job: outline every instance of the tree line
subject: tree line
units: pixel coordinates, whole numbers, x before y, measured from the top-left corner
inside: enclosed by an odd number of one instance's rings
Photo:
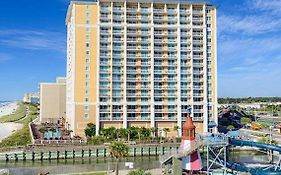
[[[227,104],[244,103],[248,103],[265,102],[281,102],[281,97],[254,97],[238,98],[232,98],[228,97],[226,98],[218,98],[218,103],[221,104]]]

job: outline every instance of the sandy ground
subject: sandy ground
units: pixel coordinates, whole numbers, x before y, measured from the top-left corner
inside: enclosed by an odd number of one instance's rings
[[[15,131],[21,128],[22,128],[22,124],[16,123],[0,123],[0,141],[12,134]],[[4,106],[1,106],[0,109],[0,117],[11,114],[12,112],[16,110],[18,106],[17,102],[13,102],[15,103],[10,103]]]
[[[15,103],[10,103],[4,106],[1,106],[0,109],[0,117],[5,115],[9,115],[10,114],[17,109],[18,105],[17,102],[13,102]]]
[[[13,132],[21,128],[22,128],[22,124],[16,123],[0,123],[0,141],[12,134]]]

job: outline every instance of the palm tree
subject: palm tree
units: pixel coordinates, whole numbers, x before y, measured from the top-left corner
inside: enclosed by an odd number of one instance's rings
[[[157,132],[157,128],[151,127],[153,128],[150,128],[151,135],[154,139],[155,137],[155,133]]]
[[[163,130],[165,133],[165,138],[167,138],[167,135],[169,131],[170,133],[170,129],[168,128],[164,128]]]
[[[151,173],[146,173],[143,169],[140,169],[136,170],[130,171],[128,175],[151,175]]]
[[[174,126],[173,130],[177,132],[177,137],[179,137],[179,131],[180,127],[178,126]]]
[[[117,161],[115,169],[115,175],[118,175],[118,164],[119,162],[122,157],[126,157],[128,154],[129,147],[122,142],[114,142],[110,145],[109,150],[110,148],[110,155],[116,159]]]
[[[137,130],[139,141],[140,143],[141,139],[141,128],[136,127],[138,128],[136,128]]]

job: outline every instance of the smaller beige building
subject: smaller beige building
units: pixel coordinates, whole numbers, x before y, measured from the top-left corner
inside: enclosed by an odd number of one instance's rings
[[[58,77],[54,83],[40,83],[40,122],[42,123],[46,122],[53,123],[58,123],[62,122],[65,118],[66,114],[66,79],[62,77]]]

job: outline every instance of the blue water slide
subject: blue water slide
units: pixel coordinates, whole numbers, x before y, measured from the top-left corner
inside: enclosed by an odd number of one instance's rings
[[[229,138],[229,143],[230,145],[239,146],[245,146],[254,147],[262,149],[266,149],[276,151],[280,153],[281,153],[281,147],[279,146],[277,146],[269,144],[262,143],[250,141],[239,140],[235,139]]]
[[[249,172],[253,175],[279,175],[281,174],[281,170],[275,170],[274,168],[270,168],[265,170],[262,168],[250,168],[239,164],[227,162],[227,167],[234,170],[245,172]],[[249,141],[239,140],[231,138],[229,138],[229,143],[230,145],[239,146],[245,146],[254,147],[262,149],[272,150],[281,153],[281,147],[269,144],[262,143]]]

